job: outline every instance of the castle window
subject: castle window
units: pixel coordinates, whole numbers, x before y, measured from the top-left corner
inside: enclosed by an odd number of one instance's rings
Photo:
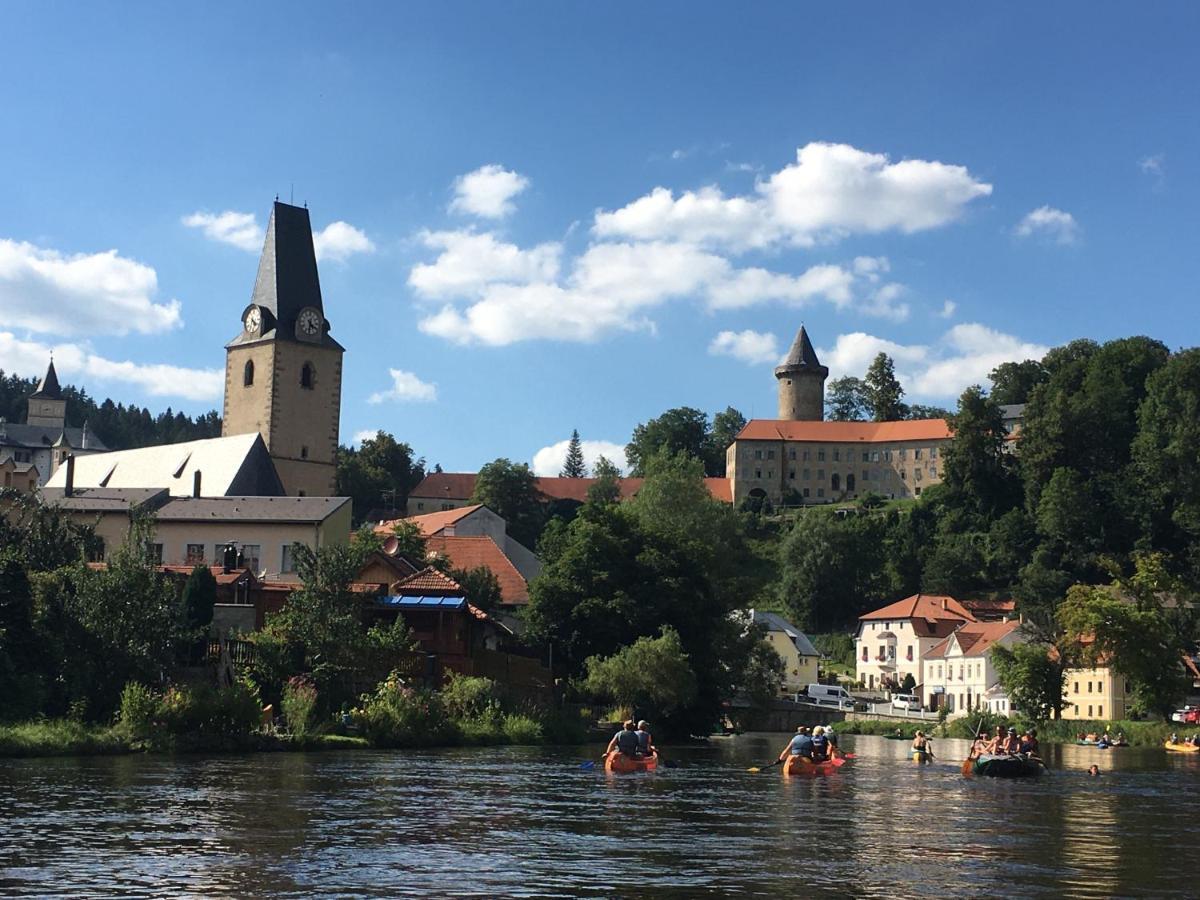
[[[796,449],[789,450],[789,460],[795,461],[797,457]]]
[[[833,473],[831,480],[831,487],[834,492],[838,491],[840,487],[840,477],[838,473]]]
[[[825,461],[825,450],[822,448],[817,451],[817,455],[818,461]]]
[[[899,456],[900,460],[905,460],[907,457],[907,449],[902,447],[899,451]]]
[[[930,448],[930,459],[936,459],[938,455],[938,448],[935,446]]]
[[[840,452],[836,447],[833,451],[833,461],[840,461]]]
[[[824,496],[824,488],[818,488],[817,490],[817,494],[818,498],[823,498]]]
[[[869,472],[866,468],[862,472],[862,481],[870,481]]]
[[[763,452],[760,448],[754,451],[754,458],[760,461],[763,457]]]
[[[795,480],[796,476],[796,469],[789,469],[789,480]]]
[[[301,450],[301,459],[308,459],[308,448],[306,445],[302,445]]]
[[[810,479],[811,470],[807,468],[803,469],[802,477],[805,481]]]
[[[917,447],[914,451],[914,459],[922,459],[922,449]]]
[[[767,451],[767,458],[772,461],[775,457],[775,452],[772,448]]]
[[[846,490],[849,492],[854,492],[856,487],[854,474],[852,473],[846,475]]]
[[[809,497],[810,495],[810,490],[807,486],[803,490],[803,496],[805,497]]]
[[[252,386],[254,382],[254,365],[253,361],[249,360],[245,363],[243,374],[243,386]]]
[[[762,470],[760,469],[755,469],[755,478],[760,479],[762,478]]]
[[[314,385],[315,375],[314,369],[311,363],[305,362],[301,369],[300,378],[300,384],[302,388],[309,389],[313,389]]]
[[[825,477],[825,469],[817,469],[817,479],[823,481]]]
[[[870,462],[870,452],[863,450],[861,456],[861,462]]]
[[[802,457],[803,461],[810,461],[810,452],[808,449],[804,449]]]

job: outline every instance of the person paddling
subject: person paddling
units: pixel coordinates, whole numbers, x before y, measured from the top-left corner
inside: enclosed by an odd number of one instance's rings
[[[606,750],[606,755],[615,751],[632,758],[636,758],[638,746],[638,738],[636,732],[636,726],[633,720],[626,720],[622,729],[615,734]]]
[[[782,762],[790,756],[801,756],[811,761],[813,757],[813,741],[808,732],[808,728],[804,726],[799,726],[795,735],[779,755],[778,760]]]
[[[916,752],[926,753],[930,752],[929,740],[924,734],[922,730],[917,730],[912,745],[912,750]]]
[[[638,746],[637,751],[639,756],[648,757],[654,753],[656,749],[653,745],[652,735],[649,731],[649,723],[645,720],[640,720],[637,724],[637,729],[635,733],[638,740]]]
[[[829,740],[825,737],[823,725],[814,727],[812,732],[813,754],[813,761],[818,762],[824,761],[828,758],[829,750]]]

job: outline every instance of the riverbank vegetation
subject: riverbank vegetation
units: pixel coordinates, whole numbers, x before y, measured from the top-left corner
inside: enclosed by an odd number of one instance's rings
[[[1113,738],[1122,734],[1129,746],[1161,747],[1171,734],[1190,735],[1197,730],[1177,723],[1158,721],[1108,721],[1057,720],[1033,722],[1040,744],[1076,744],[1080,735],[1101,735],[1107,732]],[[1000,716],[986,715],[962,717],[939,723],[901,722],[894,720],[870,719],[846,721],[835,726],[837,734],[884,736],[893,736],[899,732],[906,740],[911,740],[919,728],[928,736],[971,740],[977,732],[991,734],[996,726],[1015,727],[1022,731],[1031,726],[1030,721]]]

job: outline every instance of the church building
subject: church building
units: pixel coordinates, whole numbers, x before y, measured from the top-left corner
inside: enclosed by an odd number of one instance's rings
[[[261,434],[287,496],[331,496],[335,493],[336,453],[338,447],[343,347],[330,336],[330,323],[325,317],[308,210],[275,201],[250,303],[242,310],[240,333],[225,347],[227,353],[222,435],[227,436],[256,432]]]
[[[875,422],[824,422],[824,385],[829,371],[819,360],[805,329],[802,325],[784,362],[773,371],[778,383],[778,419],[751,419],[727,449],[727,476],[734,505],[752,497],[767,500],[776,505],[802,505],[841,502],[872,493],[888,498],[918,497],[924,488],[941,481],[941,455],[952,436],[946,419]]]

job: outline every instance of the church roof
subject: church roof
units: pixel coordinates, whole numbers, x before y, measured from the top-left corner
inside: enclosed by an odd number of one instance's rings
[[[191,496],[196,471],[201,473],[201,495],[205,497],[241,496],[282,496],[284,491],[265,444],[257,431],[252,433],[81,456],[75,459],[74,485],[78,488],[167,488],[172,496]],[[59,467],[48,483],[49,487],[65,488],[67,466]]]
[[[76,449],[103,451],[108,449],[90,429],[82,428],[6,423],[0,424],[0,446],[11,446],[29,449],[48,449],[55,446],[65,446]]]
[[[851,443],[880,443],[925,440],[947,440],[953,436],[948,423],[945,419],[906,420],[881,422],[806,421],[753,419],[737,435],[736,440],[801,441]]]
[[[821,365],[805,329],[802,324],[788,354],[781,365],[775,369],[777,377],[790,371],[803,370],[811,370],[824,375],[828,375],[828,369]]]
[[[36,391],[31,395],[31,399],[63,399],[62,393],[54,365],[51,359],[46,373],[40,381]]]

